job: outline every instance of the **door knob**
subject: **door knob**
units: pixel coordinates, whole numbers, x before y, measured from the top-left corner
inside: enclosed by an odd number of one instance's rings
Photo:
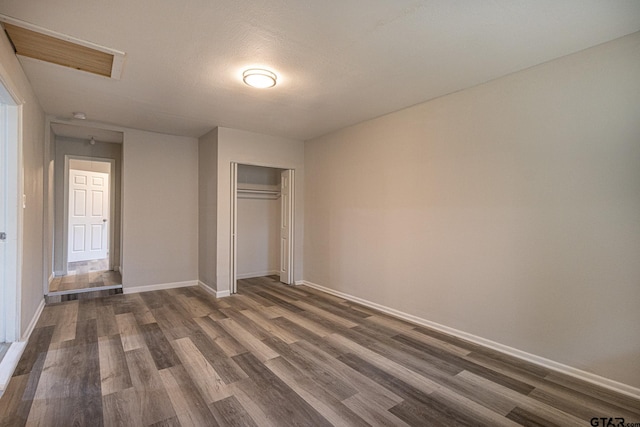
[[[106,222],[107,222],[107,219],[104,219],[101,221]]]

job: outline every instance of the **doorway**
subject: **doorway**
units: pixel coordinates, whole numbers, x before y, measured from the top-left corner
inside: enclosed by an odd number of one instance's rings
[[[115,286],[121,284],[121,278],[118,272],[111,271],[110,248],[113,244],[112,209],[114,205],[111,180],[115,165],[115,160],[92,157],[65,155],[65,192],[64,203],[66,207],[66,252],[67,258],[66,275],[53,279],[49,291],[56,292],[79,290],[91,288]]]
[[[68,232],[67,259],[68,263],[74,263],[91,261],[104,262],[106,270],[108,267],[109,245],[108,239],[110,224],[109,218],[110,194],[109,184],[111,163],[97,160],[83,160],[69,159],[68,202]]]
[[[16,101],[20,98],[12,93],[0,78],[0,343],[7,343],[15,342],[20,339],[19,322],[19,288],[21,281],[21,247],[22,197],[21,152],[20,127],[22,111],[20,103]],[[9,345],[0,345],[0,355],[3,356]]]
[[[231,211],[231,257],[230,273],[231,293],[237,293],[238,279],[246,279],[266,276],[286,284],[293,284],[293,253],[294,231],[293,222],[295,205],[294,200],[294,170],[244,164],[232,163],[231,168]]]
[[[54,227],[53,263],[54,275],[49,282],[47,293],[49,301],[75,299],[82,293],[98,291],[110,291],[107,293],[120,293],[122,288],[122,277],[119,269],[120,261],[121,169],[122,133],[59,123],[51,123],[53,138],[51,154],[54,165],[53,181]]]

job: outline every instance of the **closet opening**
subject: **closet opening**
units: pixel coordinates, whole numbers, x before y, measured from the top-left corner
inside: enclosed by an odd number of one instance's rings
[[[50,122],[51,134],[47,175],[49,179],[47,189],[50,206],[47,210],[51,216],[51,258],[53,273],[45,290],[48,302],[56,302],[96,295],[109,295],[122,292],[121,255],[121,224],[122,202],[121,192],[122,148],[124,136],[123,132],[86,126],[78,126],[60,122]]]
[[[294,170],[244,164],[232,163],[232,189],[231,193],[232,201],[231,219],[232,223],[231,244],[231,293],[237,293],[237,281],[264,278],[288,284],[293,284],[293,236],[294,200],[293,196]]]

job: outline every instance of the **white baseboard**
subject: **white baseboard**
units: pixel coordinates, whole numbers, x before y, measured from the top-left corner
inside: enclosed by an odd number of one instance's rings
[[[43,298],[37,308],[30,322],[21,337],[21,341],[27,342],[29,338],[35,327],[40,317],[45,306],[45,299]]]
[[[204,290],[212,295],[217,298],[221,298],[230,296],[230,292],[229,290],[223,291],[217,291],[213,289],[202,281],[198,281],[198,285],[204,289]]]
[[[40,317],[45,306],[45,300],[43,298],[37,308],[31,320],[22,336],[20,341],[13,342],[0,363],[0,396],[1,396],[9,382],[26,347],[28,341]]]
[[[123,287],[123,294],[129,294],[138,293],[151,291],[162,290],[184,287],[195,286],[199,283],[195,279],[190,281],[176,282],[135,287]]]
[[[590,383],[610,390],[636,398],[640,398],[640,389],[632,386],[573,367],[542,357],[513,348],[475,335],[439,324],[395,309],[338,291],[304,280],[294,282],[298,285],[304,285],[360,304],[380,311],[421,326],[425,326],[492,349],[517,358],[537,365]]]
[[[236,277],[238,279],[246,279],[250,278],[261,277],[280,274],[279,273],[279,271],[275,270],[271,270],[273,271],[266,271],[249,273],[237,274]]]
[[[26,340],[12,343],[10,347],[0,363],[0,395],[1,397],[8,384],[15,370],[27,344]]]

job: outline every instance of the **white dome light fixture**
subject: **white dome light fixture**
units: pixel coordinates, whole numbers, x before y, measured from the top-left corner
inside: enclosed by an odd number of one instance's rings
[[[244,70],[243,75],[243,79],[244,83],[252,87],[257,88],[269,88],[275,86],[277,78],[276,74],[268,70],[255,68]]]

